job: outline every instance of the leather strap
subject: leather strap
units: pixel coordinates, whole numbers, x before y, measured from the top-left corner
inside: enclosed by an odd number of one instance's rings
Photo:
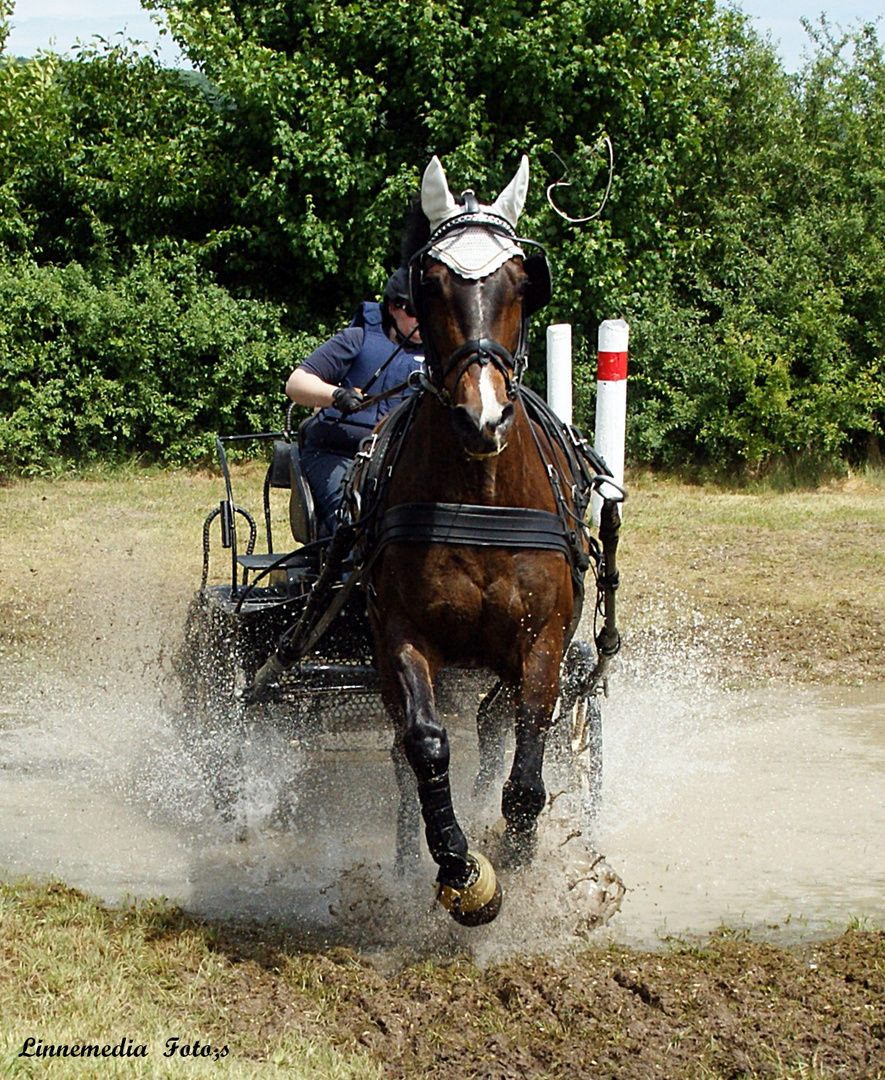
[[[559,551],[571,562],[573,546],[558,514],[536,509],[513,507],[491,507],[466,504],[432,503],[408,503],[389,508],[382,517],[376,540],[378,550],[390,543],[440,543],[473,546],[488,546],[514,549]]]

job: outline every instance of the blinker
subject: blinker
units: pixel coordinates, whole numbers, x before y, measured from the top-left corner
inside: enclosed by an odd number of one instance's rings
[[[526,316],[530,316],[547,305],[552,297],[552,277],[549,262],[542,248],[538,253],[524,258],[523,268],[529,279],[529,283],[524,294],[524,311]]]

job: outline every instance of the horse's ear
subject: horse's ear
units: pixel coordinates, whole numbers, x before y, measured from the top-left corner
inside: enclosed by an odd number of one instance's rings
[[[500,194],[491,208],[493,212],[504,218],[515,228],[524,205],[527,193],[529,180],[529,158],[524,154],[516,174],[509,184]]]
[[[458,210],[458,205],[449,188],[446,176],[439,158],[434,154],[424,173],[421,190],[421,201],[422,209],[429,221],[432,230]]]

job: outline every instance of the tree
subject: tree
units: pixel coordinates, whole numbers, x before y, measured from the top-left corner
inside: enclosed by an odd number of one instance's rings
[[[169,273],[196,274],[202,290],[221,288],[236,304],[270,305],[281,333],[301,342],[341,325],[360,298],[377,293],[398,260],[403,217],[431,153],[442,156],[451,182],[491,199],[509,179],[522,153],[531,157],[533,181],[520,229],[548,247],[556,278],[548,319],[573,323],[578,364],[577,419],[591,425],[596,327],[602,318],[623,315],[632,325],[630,448],[633,459],[651,464],[760,469],[785,456],[863,457],[883,429],[883,62],[873,27],[839,37],[824,22],[816,36],[817,53],[801,76],[790,77],[740,13],[703,0],[423,0],[146,0],[164,19],[197,72],[170,71],[124,47],[82,49],[75,60],[0,61],[0,256],[53,272],[77,264],[101,296],[150,268],[175,292]],[[544,197],[566,168],[569,186],[556,187],[556,203],[582,224],[566,221]],[[611,138],[616,158],[610,176],[602,136]],[[34,309],[34,335],[50,333]],[[534,350],[544,349],[539,325]]]

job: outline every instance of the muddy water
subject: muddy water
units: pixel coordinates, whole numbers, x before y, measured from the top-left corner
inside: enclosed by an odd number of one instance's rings
[[[623,686],[606,735],[607,767],[599,842],[616,863],[630,890],[611,929],[616,937],[641,944],[653,936],[704,934],[722,923],[782,937],[838,933],[853,919],[885,925],[885,689],[766,689],[748,693],[724,693],[703,685],[662,694],[647,687]]]
[[[325,751],[305,753],[275,728],[249,730],[242,803],[249,830],[239,843],[214,813],[199,766],[182,739],[168,658],[101,655],[102,645],[88,670],[37,671],[23,663],[8,665],[0,722],[0,874],[63,880],[112,902],[161,895],[202,915],[284,919],[310,932],[368,947],[394,946],[405,937],[420,948],[472,950],[481,960],[516,950],[552,950],[574,941],[574,896],[565,904],[563,883],[574,846],[563,843],[562,822],[546,822],[546,862],[505,883],[509,900],[497,923],[480,931],[461,931],[434,905],[429,863],[423,880],[403,891],[390,872],[395,795],[384,734],[371,730],[348,742],[330,741]],[[604,709],[605,766],[603,807],[594,840],[629,889],[619,915],[596,936],[648,947],[669,935],[702,937],[725,923],[782,939],[839,932],[853,919],[885,925],[885,687],[853,689],[764,688],[731,692],[718,686],[704,654],[660,657],[649,650],[621,662]],[[475,743],[467,725],[455,724],[454,760],[470,763]],[[473,835],[495,816],[492,808],[470,807],[462,794]]]

